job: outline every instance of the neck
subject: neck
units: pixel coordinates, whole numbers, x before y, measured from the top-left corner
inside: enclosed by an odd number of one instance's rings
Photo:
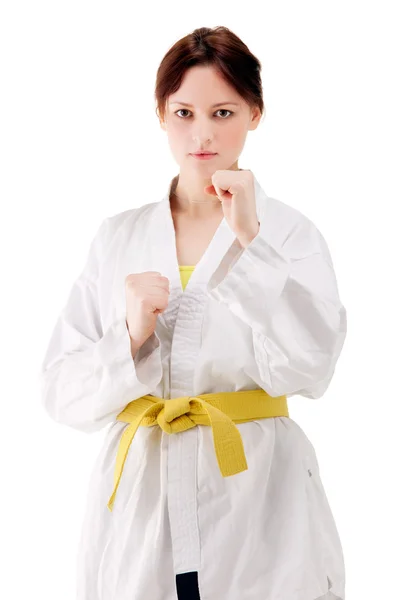
[[[222,208],[220,200],[216,196],[208,194],[204,191],[205,187],[212,185],[212,178],[195,177],[193,172],[181,172],[175,178],[171,189],[170,200],[171,210],[177,213],[181,213],[192,218],[208,218],[213,216],[222,215]],[[238,170],[237,162],[229,168],[231,170]]]

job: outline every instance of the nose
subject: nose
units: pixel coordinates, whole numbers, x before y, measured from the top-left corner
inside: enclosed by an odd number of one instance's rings
[[[193,127],[193,141],[195,146],[202,146],[211,143],[214,138],[212,123],[211,124],[208,118],[198,118],[197,121]]]

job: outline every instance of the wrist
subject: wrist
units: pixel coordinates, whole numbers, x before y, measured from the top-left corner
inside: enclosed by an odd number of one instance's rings
[[[254,231],[250,233],[243,236],[238,236],[238,240],[240,244],[243,248],[246,248],[253,240],[258,234],[260,229],[260,223],[258,222],[257,226],[254,230]]]
[[[140,345],[135,342],[135,341],[130,334],[129,327],[127,321],[128,320],[125,320],[126,326],[130,340],[130,346],[132,357],[133,359],[140,347]]]

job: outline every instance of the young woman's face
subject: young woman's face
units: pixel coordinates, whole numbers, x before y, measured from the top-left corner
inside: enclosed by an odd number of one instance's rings
[[[160,121],[161,126],[167,133],[171,151],[176,161],[184,171],[193,170],[208,179],[218,169],[228,169],[236,164],[244,146],[248,131],[257,128],[261,115],[258,108],[252,109],[230,85],[229,86],[212,66],[194,66],[187,71],[179,89],[170,96],[166,105],[165,122]],[[217,153],[211,159],[199,160],[190,154],[203,150]]]

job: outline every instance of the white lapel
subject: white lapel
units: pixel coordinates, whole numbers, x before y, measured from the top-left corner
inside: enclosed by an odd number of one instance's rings
[[[195,295],[196,303],[200,301],[202,296],[207,296],[206,286],[215,271],[223,258],[236,239],[236,236],[229,226],[225,218],[223,218],[206,250],[193,271],[184,292],[182,288],[177,254],[175,230],[170,207],[170,195],[171,189],[177,177],[177,175],[170,180],[166,193],[158,205],[153,216],[154,220],[150,225],[151,237],[150,251],[152,255],[153,268],[169,279],[170,285],[170,300],[167,308],[158,318],[169,328],[178,317],[180,308],[184,311],[186,300]],[[263,212],[263,203],[267,198],[260,185],[253,174],[255,186],[256,209],[259,222],[261,223]]]

